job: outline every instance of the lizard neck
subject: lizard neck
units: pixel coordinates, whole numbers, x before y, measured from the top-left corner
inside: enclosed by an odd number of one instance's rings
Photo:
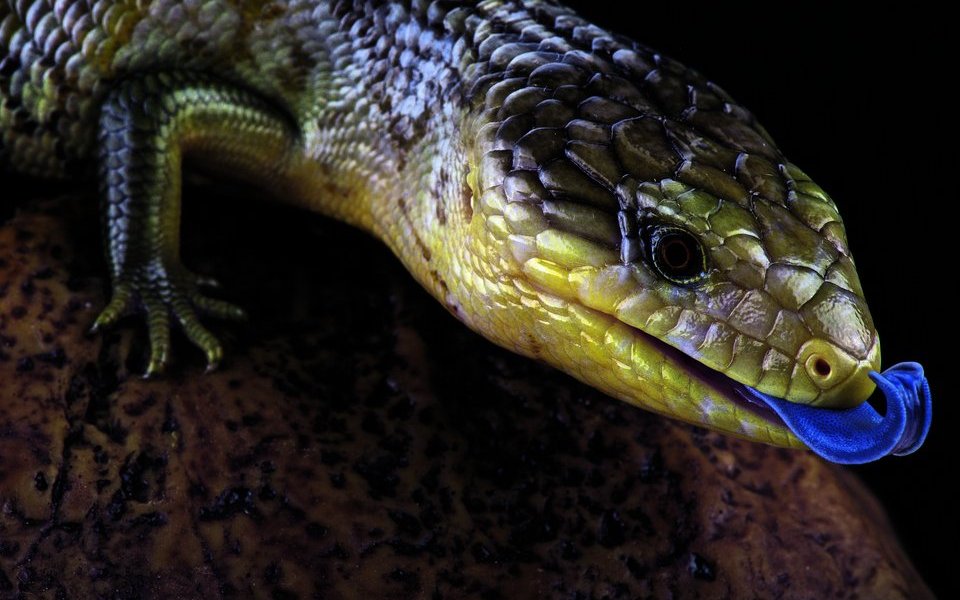
[[[492,34],[489,16],[481,19],[474,10],[429,11],[392,4],[386,6],[358,3],[342,13],[330,12],[338,31],[365,31],[366,35],[329,35],[325,52],[328,74],[313,77],[326,88],[317,94],[323,103],[293,102],[303,139],[303,157],[297,203],[370,231],[388,245],[425,288],[468,324],[473,311],[461,311],[462,305],[477,294],[476,280],[503,280],[500,270],[511,268],[507,262],[478,257],[490,253],[495,245],[484,218],[476,208],[482,194],[478,184],[479,158],[489,149],[476,146],[479,124],[489,121],[479,117],[488,109],[484,93],[471,93],[493,68],[489,51],[481,46]],[[499,35],[520,40],[519,28]],[[502,3],[490,3],[490,10],[506,11]]]

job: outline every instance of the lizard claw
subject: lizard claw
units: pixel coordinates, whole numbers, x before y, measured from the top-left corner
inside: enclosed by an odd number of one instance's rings
[[[167,355],[155,355],[151,353],[150,359],[145,371],[141,377],[146,380],[153,379],[161,375],[165,371],[167,360]]]
[[[144,378],[150,378],[162,373],[165,369],[168,359],[170,344],[170,327],[168,309],[159,298],[151,295],[143,298],[143,303],[145,308],[150,350],[150,356]]]
[[[89,333],[94,334],[116,323],[127,311],[131,296],[131,291],[129,286],[121,284],[115,286],[111,300],[105,308],[99,314],[89,329]]]
[[[189,300],[181,297],[175,299],[171,304],[171,309],[180,324],[182,329],[192,343],[198,347],[205,353],[207,361],[207,372],[215,369],[219,364],[223,356],[222,346],[214,335],[205,327],[201,324],[194,307],[203,309],[204,302],[219,302],[202,297],[197,293],[193,293]],[[228,306],[232,306],[224,302]]]
[[[205,297],[199,294],[195,294],[192,298],[193,305],[201,311],[214,317],[226,320],[242,321],[247,319],[247,313],[241,308],[228,302]]]
[[[213,289],[221,289],[222,287],[221,283],[216,279],[211,277],[194,274],[191,273],[194,284],[198,287],[203,287]]]

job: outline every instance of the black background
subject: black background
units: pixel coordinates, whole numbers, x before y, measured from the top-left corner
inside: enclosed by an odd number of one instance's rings
[[[957,372],[957,254],[956,119],[958,96],[946,88],[958,82],[955,45],[948,56],[947,41],[958,34],[947,29],[948,17],[915,4],[898,10],[858,12],[804,3],[627,3],[572,1],[574,7],[597,24],[633,38],[702,72],[754,113],[788,157],[832,195],[843,218],[866,296],[881,338],[884,367],[911,359],[924,365],[934,393],[934,423],[925,446],[916,454],[854,468],[885,504],[898,535],[923,576],[940,598],[958,597],[957,568],[960,527],[957,498],[946,487],[956,481],[959,436],[956,431],[958,406],[951,389]]]
[[[694,6],[686,3],[650,4],[573,1],[572,6],[600,25],[636,39],[696,69],[720,85],[757,116],[787,155],[831,194],[840,209],[871,310],[881,336],[885,366],[911,359],[925,365],[935,397],[934,424],[925,447],[910,457],[885,459],[875,464],[854,469],[881,498],[906,549],[934,591],[943,598],[958,596],[957,576],[949,571],[960,556],[957,500],[948,489],[957,474],[957,405],[952,393],[957,367],[957,236],[955,175],[957,94],[947,91],[948,84],[957,84],[956,68],[947,68],[947,16],[910,5],[909,11],[836,12],[836,7],[768,3],[762,8],[716,3]],[[3,196],[15,190],[23,181],[5,176]]]

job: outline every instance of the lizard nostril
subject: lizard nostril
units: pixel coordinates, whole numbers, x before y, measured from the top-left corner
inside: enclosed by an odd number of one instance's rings
[[[814,371],[819,375],[824,378],[829,377],[832,371],[832,368],[828,361],[821,357],[817,357],[814,362]]]
[[[837,378],[838,374],[829,351],[824,352],[822,350],[811,353],[804,362],[806,371],[809,377],[821,388],[832,386]]]

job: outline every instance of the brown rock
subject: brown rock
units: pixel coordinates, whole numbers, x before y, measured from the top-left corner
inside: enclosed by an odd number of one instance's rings
[[[187,263],[224,280],[226,295],[251,309],[250,325],[213,325],[225,341],[230,359],[218,372],[203,376],[201,354],[183,343],[175,347],[176,368],[160,381],[141,381],[145,349],[139,324],[100,337],[83,333],[105,299],[94,202],[88,197],[27,206],[0,227],[0,597],[55,598],[411,598],[664,598],[922,598],[931,596],[894,539],[880,506],[850,474],[806,454],[729,439],[617,403],[550,369],[493,347],[457,324],[418,288],[384,249],[352,230],[301,213],[221,196],[186,214]],[[339,265],[346,252],[357,259]]]

